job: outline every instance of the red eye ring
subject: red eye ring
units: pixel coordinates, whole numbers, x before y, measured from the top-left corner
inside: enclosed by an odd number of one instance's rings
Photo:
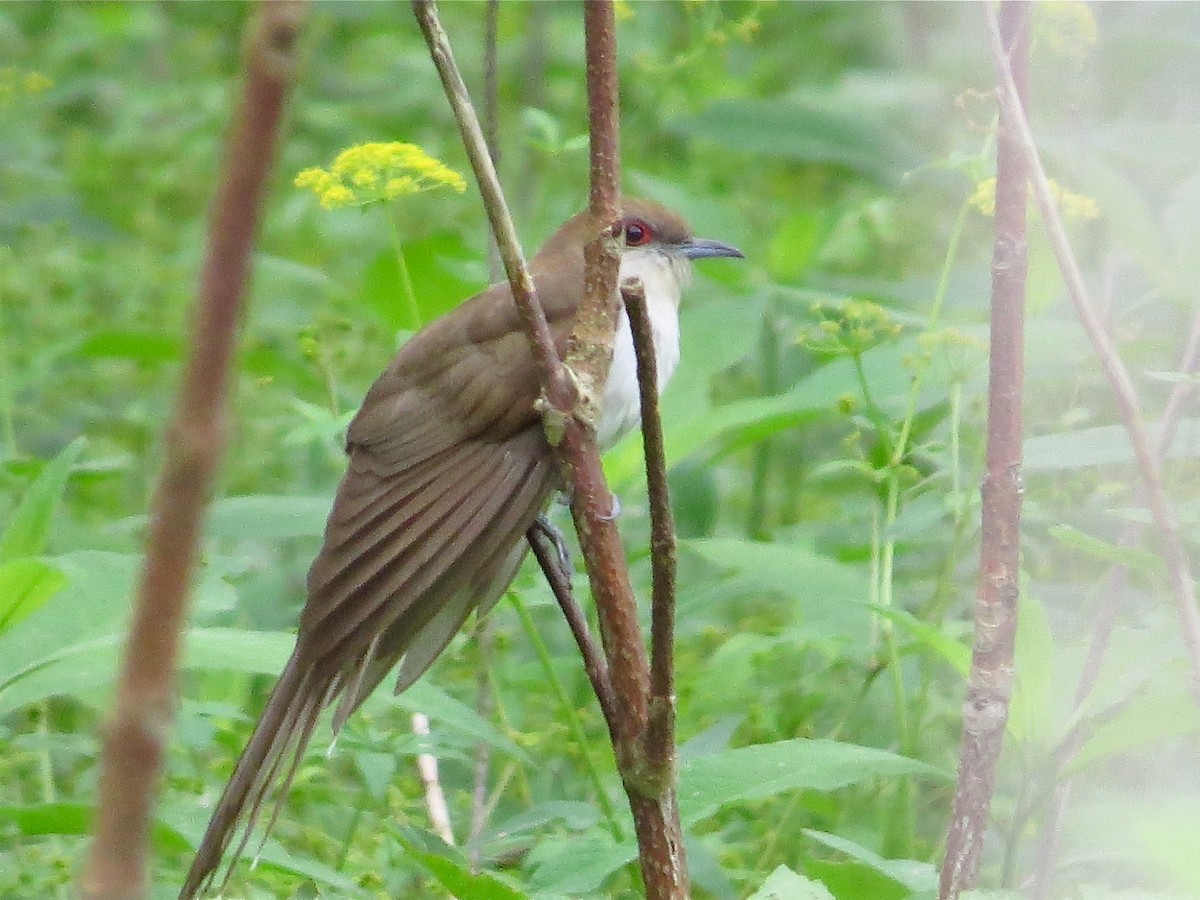
[[[628,219],[623,224],[623,229],[626,245],[632,247],[643,246],[649,243],[653,236],[653,231],[647,223],[640,219]]]

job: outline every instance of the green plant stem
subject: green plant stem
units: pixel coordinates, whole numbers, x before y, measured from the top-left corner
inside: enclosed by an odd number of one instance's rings
[[[364,814],[369,792],[365,783],[359,794],[353,813],[352,818],[342,843],[335,867],[336,871],[342,872],[346,864],[353,841]]]
[[[906,456],[928,361],[918,357],[898,438],[892,448],[886,483],[886,495],[879,556],[878,587],[879,606],[891,610],[894,602],[895,527],[900,507],[900,471]],[[891,619],[887,617],[880,623],[891,681],[901,752],[908,757],[914,755],[916,750],[907,703],[907,694],[897,640]],[[955,220],[925,329],[929,334],[939,323],[953,267],[970,208],[964,201]],[[911,777],[904,777],[900,782],[899,813],[904,828],[902,854],[910,857],[915,849],[914,788]],[[855,354],[854,365],[868,410],[878,412],[871,399],[860,355]],[[957,442],[956,427],[951,440]],[[957,463],[953,466],[957,480]]]
[[[385,216],[387,220],[395,254],[400,277],[401,287],[408,309],[414,331],[420,328],[423,323],[400,238],[399,230],[396,224],[393,213],[389,207]]]
[[[517,595],[510,591],[507,596],[516,611],[541,663],[548,681],[552,688],[561,707],[568,728],[583,760],[585,770],[595,789],[598,803],[615,840],[621,841],[624,835],[614,808],[611,803],[598,768],[587,749],[588,745],[580,718],[554,668],[552,657],[528,611]]]

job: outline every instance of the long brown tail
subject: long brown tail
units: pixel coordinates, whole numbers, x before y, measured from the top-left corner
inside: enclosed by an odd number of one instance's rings
[[[225,880],[243,852],[256,822],[261,814],[271,785],[285,772],[267,828],[269,830],[310,738],[319,715],[339,681],[339,674],[321,675],[310,665],[300,665],[301,647],[297,646],[274,688],[261,718],[241,755],[216,807],[179,894],[180,900],[190,900],[207,890],[215,879],[223,857],[240,824],[245,828],[226,869]]]

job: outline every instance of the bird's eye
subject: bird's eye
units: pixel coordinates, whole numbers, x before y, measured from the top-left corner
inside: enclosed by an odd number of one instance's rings
[[[652,230],[644,221],[633,219],[625,222],[624,227],[625,241],[627,246],[637,247],[645,245],[651,240],[652,234]]]

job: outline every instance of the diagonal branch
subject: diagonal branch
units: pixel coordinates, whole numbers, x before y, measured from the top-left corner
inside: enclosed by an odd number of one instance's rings
[[[154,497],[146,556],[114,706],[105,732],[95,836],[81,887],[87,898],[135,897],[145,894],[147,845],[157,783],[173,711],[179,645],[204,511],[213,477],[225,445],[226,399],[251,254],[285,103],[295,74],[297,42],[304,8],[294,2],[262,4],[252,25],[242,99],[225,152],[225,165],[213,208],[189,355],[166,444],[166,459]]]

